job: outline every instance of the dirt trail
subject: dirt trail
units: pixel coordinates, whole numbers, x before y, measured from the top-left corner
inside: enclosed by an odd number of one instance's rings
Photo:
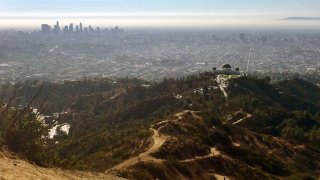
[[[138,163],[138,162],[142,161],[146,162],[144,161],[162,162],[163,160],[152,157],[151,154],[152,154],[158,151],[162,145],[166,142],[169,137],[168,136],[160,135],[159,134],[158,130],[151,128],[149,129],[154,132],[152,138],[154,142],[152,147],[150,149],[143,153],[139,154],[139,156],[134,157],[125,161],[118,165],[108,170],[107,172],[109,172],[113,170],[118,170],[123,169]]]
[[[121,95],[123,94],[127,94],[128,93],[124,90],[123,90],[119,92],[113,96],[109,98],[101,103],[99,104],[103,104],[115,99]]]
[[[233,123],[233,125],[235,125],[241,123],[243,121],[248,119],[252,117],[252,115],[251,114],[247,114],[245,117]]]
[[[138,163],[139,162],[143,161],[144,162],[148,161],[159,162],[163,162],[163,160],[162,159],[158,159],[154,157],[153,157],[150,155],[158,151],[164,143],[168,140],[169,136],[161,135],[159,134],[159,130],[157,130],[161,128],[160,126],[158,129],[150,128],[151,131],[153,131],[153,137],[152,135],[153,144],[151,148],[145,152],[142,153],[137,156],[127,160],[107,170],[107,172],[110,172],[114,170],[120,170],[128,167]],[[181,112],[174,115],[177,118],[173,120],[171,120],[167,119],[156,124],[158,125],[161,125],[166,123],[170,121],[178,121],[182,119],[184,114],[188,112],[190,112],[186,110],[186,111]]]
[[[153,129],[155,128],[150,128],[150,130],[154,132],[152,137],[153,141],[153,145],[150,149],[143,153],[139,154],[139,156],[134,157],[125,161],[114,167],[108,170],[107,172],[111,172],[113,170],[120,170],[128,167],[138,163],[140,161],[147,162],[145,161],[162,162],[164,161],[151,156],[151,154],[152,154],[158,151],[164,143],[168,140],[169,136],[161,135],[159,135],[159,130]],[[168,119],[157,123],[158,126],[163,125],[169,122],[169,121],[173,122],[181,120],[186,113],[191,112],[192,116],[195,118],[200,118],[201,120],[201,117],[197,115],[194,111],[185,110],[174,115],[175,119]],[[183,160],[182,162],[194,161],[194,160],[206,158],[221,155],[221,154],[217,149],[213,147],[208,155],[201,157],[197,157],[190,159]],[[161,129],[162,126],[161,126],[157,129]]]
[[[228,177],[217,174],[214,174],[214,175],[217,180],[230,180]]]
[[[204,156],[199,156],[189,159],[181,160],[181,162],[191,162],[197,160],[209,158],[209,157],[220,156],[222,155],[220,151],[219,151],[214,147],[210,149],[210,153]]]
[[[145,152],[142,153],[137,156],[127,160],[107,170],[107,172],[110,172],[114,170],[119,170],[124,169],[137,163],[143,161],[143,162],[150,161],[161,163],[165,160],[154,158],[156,157],[154,157],[150,155],[158,151],[161,147],[169,138],[169,136],[161,135],[159,134],[159,130],[163,126],[161,126],[157,129],[151,128],[149,129],[154,132],[153,133],[152,139],[154,143],[153,144],[151,148]],[[175,119],[168,119],[157,123],[157,126],[161,125],[164,125],[170,121],[173,122],[181,120],[186,113],[190,112],[194,118],[198,118],[201,119],[201,117],[197,115],[195,111],[193,111],[185,110],[174,115]],[[201,157],[197,157],[190,159],[183,160],[180,162],[184,162],[193,161],[198,159],[202,159],[210,157],[217,156],[221,155],[220,151],[213,147],[208,155]]]
[[[60,180],[84,179],[93,180],[103,179],[110,180],[123,180],[125,179],[110,175],[98,173],[94,173],[75,171],[65,171],[60,169],[46,168],[39,167],[31,164],[23,160],[15,158],[10,157],[6,157],[3,153],[0,153],[0,179],[3,180]]]

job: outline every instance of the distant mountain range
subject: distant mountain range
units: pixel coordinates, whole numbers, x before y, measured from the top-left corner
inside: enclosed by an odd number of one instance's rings
[[[320,17],[289,17],[282,20],[318,20],[316,21],[320,20]]]

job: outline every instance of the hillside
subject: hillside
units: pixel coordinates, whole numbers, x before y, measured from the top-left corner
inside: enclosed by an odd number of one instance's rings
[[[102,79],[65,82],[57,84],[49,83],[28,82],[12,85],[5,85],[0,88],[6,92],[2,102],[18,107],[37,107],[46,124],[40,125],[31,111],[20,108],[9,110],[4,105],[0,113],[9,113],[8,117],[1,120],[8,123],[18,117],[22,121],[12,121],[16,126],[3,126],[6,133],[1,137],[2,143],[18,154],[44,167],[59,167],[64,169],[103,172],[131,179],[224,179],[309,179],[318,179],[320,172],[320,101],[320,88],[314,84],[301,79],[272,82],[270,78],[259,78],[247,76],[239,77],[218,77],[208,72],[177,79],[165,79],[160,82],[152,82],[135,79]],[[58,131],[52,140],[46,135],[53,126],[57,126]],[[34,124],[42,131],[28,129],[23,118],[29,119],[27,124]],[[26,136],[34,140],[24,144],[20,137]],[[70,125],[68,132],[61,130],[64,124]],[[15,146],[16,142],[22,142],[21,146]],[[31,154],[29,148],[33,149]]]
[[[38,179],[45,180],[58,180],[56,179],[63,180],[75,179],[92,180],[98,179],[115,180],[122,180],[125,178],[120,178],[115,176],[98,173],[92,173],[76,171],[71,171],[63,170],[55,168],[45,168],[34,165],[28,162],[10,154],[5,154],[2,152],[0,152],[0,178],[8,180],[19,180],[17,179],[30,180]]]

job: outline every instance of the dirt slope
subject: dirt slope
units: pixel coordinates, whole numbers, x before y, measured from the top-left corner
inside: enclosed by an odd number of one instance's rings
[[[113,180],[123,180],[125,179],[110,175],[98,173],[92,173],[76,171],[66,171],[58,169],[38,167],[18,158],[13,157],[9,155],[5,155],[0,150],[0,180],[56,180],[60,180],[85,179],[96,180],[100,179]]]

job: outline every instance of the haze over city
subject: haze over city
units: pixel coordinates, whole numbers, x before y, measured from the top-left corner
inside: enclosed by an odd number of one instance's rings
[[[196,1],[190,0],[155,0],[151,1],[143,0],[71,0],[67,1],[57,0],[30,0],[26,1],[18,0],[0,0],[0,64],[0,82],[9,81],[13,82],[37,79],[52,81],[74,80],[86,77],[137,77],[145,79],[158,80],[167,77],[179,77],[209,70],[227,63],[239,68],[242,73],[252,72],[271,73],[298,72],[306,74],[319,72],[319,45],[320,13],[318,9],[320,2],[315,0],[311,0],[307,2],[300,0],[262,0],[258,1],[250,0],[229,0],[225,1],[209,0]]]
[[[0,0],[0,29],[14,28],[21,29],[30,29],[39,27],[39,24],[46,23],[54,24],[57,19],[62,23],[75,22],[83,22],[97,26],[109,26],[118,25],[129,28],[136,28],[140,27],[147,28],[204,28],[227,27],[282,28],[315,28],[320,27],[320,20],[296,20],[286,21],[282,19],[290,17],[320,17],[319,9],[320,2],[316,0],[310,0],[306,4],[304,0],[261,0],[257,1],[253,0],[229,0],[225,1],[211,0],[202,0],[198,1],[188,0],[98,0],[70,0],[66,1],[60,0],[48,0],[44,1],[40,0]]]

